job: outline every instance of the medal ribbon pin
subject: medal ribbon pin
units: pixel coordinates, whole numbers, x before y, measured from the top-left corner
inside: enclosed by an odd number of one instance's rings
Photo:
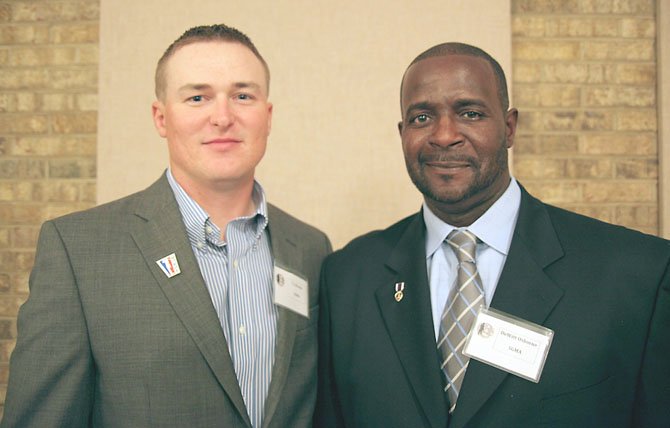
[[[395,284],[395,290],[394,297],[396,301],[396,302],[400,302],[403,298],[404,297],[404,293],[405,283],[403,282],[399,282]]]

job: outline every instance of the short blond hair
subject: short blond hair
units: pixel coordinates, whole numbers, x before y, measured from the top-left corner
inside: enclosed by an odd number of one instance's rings
[[[266,79],[267,89],[269,93],[270,73],[269,68],[266,62],[249,37],[240,31],[224,24],[216,24],[212,25],[192,27],[185,32],[169,46],[158,61],[155,73],[155,93],[158,100],[164,99],[166,87],[166,64],[173,54],[180,48],[193,43],[215,41],[232,42],[239,43],[246,47],[259,59],[263,66],[266,74]]]

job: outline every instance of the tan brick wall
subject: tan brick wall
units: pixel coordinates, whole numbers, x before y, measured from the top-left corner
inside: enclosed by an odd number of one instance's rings
[[[514,154],[515,175],[531,193],[551,203],[614,223],[654,234],[658,234],[658,156],[656,98],[655,17],[656,3],[652,0],[512,0],[513,62],[513,101],[521,114]]]
[[[0,403],[4,403],[8,370],[8,358],[14,345],[16,333],[15,319],[19,305],[26,299],[28,290],[27,281],[32,264],[39,226],[45,219],[93,205],[95,201],[98,37],[99,0],[66,1],[48,0],[0,1]]]
[[[657,233],[657,158],[654,38],[655,31],[654,2],[650,0],[512,0],[514,104],[521,110],[519,133],[515,149],[515,174],[531,192],[547,201],[610,221],[653,233]],[[15,315],[27,295],[27,279],[31,268],[39,225],[46,219],[95,204],[95,161],[99,0],[60,1],[56,0],[0,1],[0,402],[4,402],[8,360],[16,336]]]

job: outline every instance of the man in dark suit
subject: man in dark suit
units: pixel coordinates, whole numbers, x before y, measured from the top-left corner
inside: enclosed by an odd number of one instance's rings
[[[513,144],[518,112],[509,106],[504,74],[496,61],[479,48],[459,43],[443,43],[425,51],[410,64],[401,85],[402,121],[398,124],[409,177],[425,197],[422,210],[382,231],[370,232],[325,259],[321,277],[319,389],[315,422],[318,427],[451,427],[669,427],[670,423],[670,247],[667,241],[571,213],[545,204],[528,194],[509,174],[507,151]],[[497,339],[485,347],[464,350],[465,344],[484,344],[491,336]],[[510,325],[521,334],[503,334]],[[493,314],[492,323],[480,321]]]
[[[271,122],[272,104],[268,103],[269,75],[266,63],[246,35],[223,24],[190,29],[169,47],[158,63],[153,118],[159,134],[167,140],[171,166],[161,178],[145,190],[109,204],[46,222],[42,227],[30,283],[30,296],[19,312],[17,345],[13,353],[2,427],[311,427],[316,393],[318,278],[321,261],[331,251],[328,237],[266,202],[262,187],[254,178],[254,170],[264,153]]]

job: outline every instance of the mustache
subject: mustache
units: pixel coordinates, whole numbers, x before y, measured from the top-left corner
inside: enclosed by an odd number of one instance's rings
[[[433,163],[437,162],[442,163],[464,163],[469,164],[474,166],[478,166],[479,164],[478,160],[471,156],[460,154],[446,153],[434,152],[432,153],[423,153],[419,154],[418,159],[419,163]]]

